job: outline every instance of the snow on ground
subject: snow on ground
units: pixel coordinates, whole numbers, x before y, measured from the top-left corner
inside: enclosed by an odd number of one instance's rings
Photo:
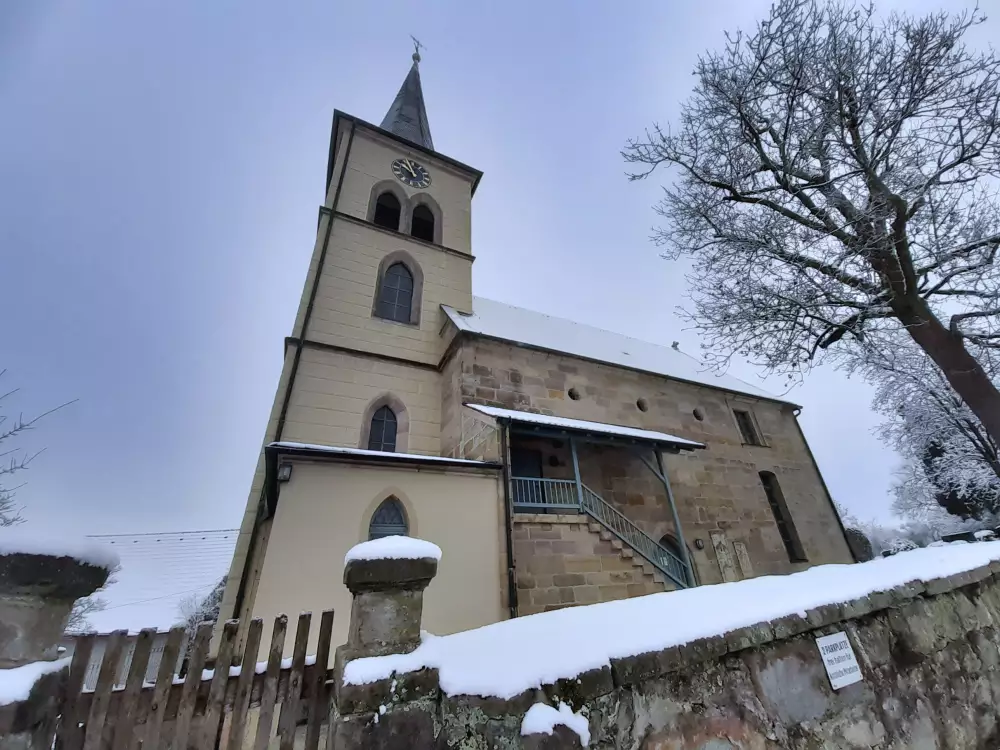
[[[389,559],[432,559],[438,562],[443,554],[440,547],[433,543],[416,538],[401,536],[388,536],[358,544],[351,548],[345,556],[345,565],[351,561],[362,560]]]
[[[557,725],[564,725],[577,734],[583,747],[588,747],[590,738],[589,723],[586,717],[579,713],[574,713],[570,707],[561,701],[557,709],[542,703],[537,703],[531,706],[523,718],[520,732],[522,737],[534,734],[543,734],[552,735]]]
[[[119,564],[119,559],[116,553],[105,546],[86,538],[78,538],[42,535],[21,525],[16,525],[0,529],[0,555],[21,554],[48,555],[60,557],[72,557],[86,564],[111,570]]]
[[[1000,541],[913,550],[862,564],[819,566],[787,576],[769,576],[532,615],[442,637],[424,634],[421,645],[412,653],[357,659],[346,664],[344,679],[348,683],[363,684],[429,666],[438,668],[441,688],[450,695],[465,694],[511,698],[521,692],[609,665],[611,659],[652,652],[790,615],[804,616],[808,609],[852,600],[916,580],[927,581],[978,568],[1000,558]]]
[[[66,658],[53,661],[41,661],[10,669],[0,669],[0,705],[5,705],[27,699],[35,682],[46,674],[57,671],[69,666],[71,659]]]

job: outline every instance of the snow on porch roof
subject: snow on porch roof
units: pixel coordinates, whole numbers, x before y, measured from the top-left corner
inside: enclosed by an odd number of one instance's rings
[[[529,347],[560,353],[738,393],[785,403],[793,403],[731,375],[709,373],[703,363],[679,350],[534,311],[509,305],[477,296],[473,298],[473,314],[466,315],[446,305],[441,306],[453,324],[461,331],[520,344]]]
[[[557,430],[566,430],[584,433],[593,433],[657,443],[689,450],[706,447],[701,443],[678,437],[662,432],[583,420],[545,415],[476,404],[466,403],[466,407],[495,418],[509,419],[518,423],[550,427]]]

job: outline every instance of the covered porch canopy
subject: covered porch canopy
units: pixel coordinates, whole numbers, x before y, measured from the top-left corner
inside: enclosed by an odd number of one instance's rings
[[[483,405],[467,403],[466,407],[496,420],[501,430],[502,459],[506,468],[508,512],[545,512],[558,511],[587,514],[629,546],[681,587],[693,585],[694,577],[673,494],[662,457],[662,452],[675,453],[705,448],[704,444],[662,432],[598,422],[545,415]],[[671,514],[679,549],[670,551],[651,537],[581,480],[578,447],[581,443],[620,447],[639,458],[663,485]],[[566,440],[569,444],[574,479],[550,479],[537,476],[518,476],[513,473],[510,458],[510,435]]]

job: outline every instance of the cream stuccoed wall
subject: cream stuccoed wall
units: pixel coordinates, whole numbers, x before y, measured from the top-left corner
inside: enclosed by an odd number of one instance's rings
[[[338,351],[304,348],[293,388],[282,439],[288,441],[350,447],[363,447],[360,442],[366,407],[380,397],[390,393],[405,408],[408,425],[407,431],[406,452],[440,456],[440,440],[441,376],[435,370]]]
[[[458,255],[408,237],[364,222],[336,216],[306,335],[309,340],[434,365],[438,364],[446,345],[438,333],[447,320],[441,308],[442,304],[465,310],[471,308],[471,257]],[[379,266],[385,256],[398,251],[405,252],[419,265],[423,275],[422,299],[419,325],[384,320],[373,315]]]
[[[369,522],[376,508],[387,497],[394,494],[406,508],[411,535],[434,542],[442,548],[443,554],[437,574],[426,593],[422,628],[439,635],[482,626],[502,619],[501,573],[500,478],[497,470],[439,469],[425,466],[400,468],[342,463],[320,463],[300,461],[294,463],[291,480],[282,486],[252,613],[270,623],[280,612],[293,616],[302,611],[317,613],[331,607],[335,609],[333,644],[344,643],[350,618],[351,596],[342,581],[344,555],[354,544],[367,539]]]

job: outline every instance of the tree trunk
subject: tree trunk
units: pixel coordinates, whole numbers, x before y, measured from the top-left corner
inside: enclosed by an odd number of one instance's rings
[[[1000,445],[1000,392],[973,356],[967,351],[961,338],[953,335],[934,314],[924,300],[918,298],[914,300],[901,300],[893,306],[899,319],[913,339],[938,366],[952,387],[977,417],[994,442]]]

